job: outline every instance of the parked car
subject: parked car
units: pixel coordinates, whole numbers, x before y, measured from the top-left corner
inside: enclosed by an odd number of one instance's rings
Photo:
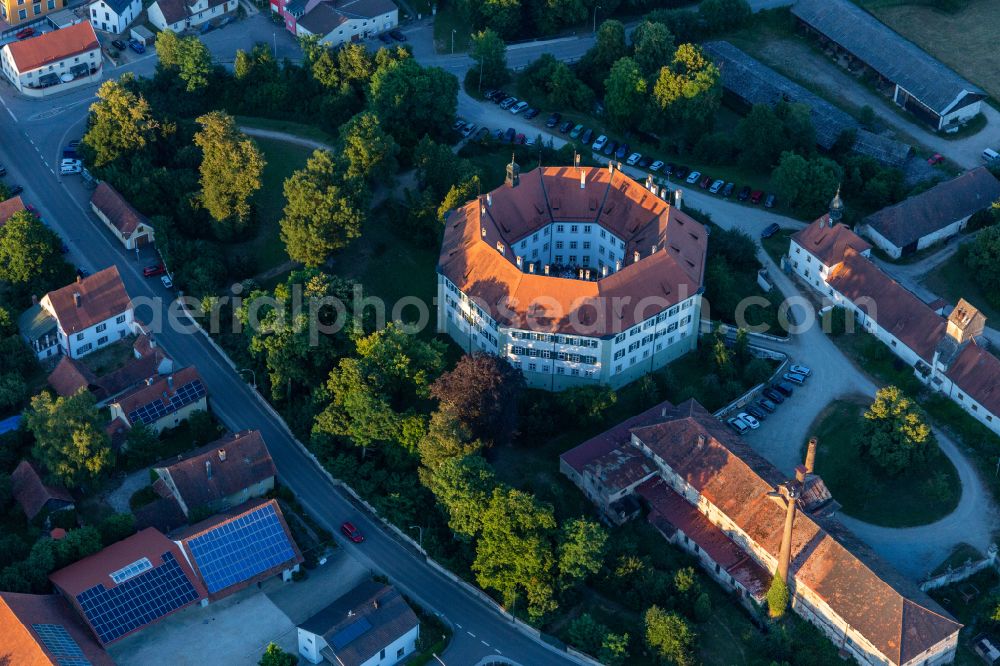
[[[461,131],[466,124],[465,120],[461,118],[457,118],[453,124],[452,129],[456,131]]]
[[[527,102],[521,101],[516,104],[510,107],[510,112],[515,115],[520,113],[529,107],[528,106]]]
[[[746,412],[752,416],[759,421],[766,419],[768,413],[759,406],[755,404],[751,404],[746,407]]]
[[[163,274],[160,279],[163,285],[168,290],[173,288],[172,278],[167,274]]]
[[[116,39],[111,42],[112,46],[120,51],[126,50],[127,46],[125,42],[119,39]]]
[[[395,41],[403,42],[407,41],[407,36],[398,30],[392,30],[389,34]]]
[[[743,434],[750,430],[750,426],[742,419],[738,417],[733,417],[727,420],[727,424],[735,430],[739,434]]]
[[[490,130],[486,127],[481,127],[476,133],[473,140],[481,141],[490,136]]]
[[[534,108],[528,108],[524,113],[524,117],[529,120],[534,118],[539,115],[539,111]]]
[[[765,398],[761,398],[757,403],[760,408],[769,413],[773,413],[777,410],[777,405],[769,399]]]
[[[524,145],[526,142],[526,138],[525,134],[521,133],[518,133],[515,138],[514,143],[520,145]]]
[[[60,167],[60,175],[68,175],[79,174],[82,170],[82,165],[78,162],[74,162],[76,163],[62,164]]]
[[[130,39],[128,42],[128,47],[137,54],[144,54],[146,49],[144,44],[135,39]]]
[[[787,397],[792,395],[794,391],[794,387],[790,384],[784,381],[780,381],[771,386],[775,389],[775,390]]]
[[[626,162],[627,165],[632,166],[636,165],[642,156],[639,152],[634,152],[629,155]]]
[[[143,276],[148,278],[150,277],[154,277],[166,274],[166,269],[164,263],[153,264],[155,265],[146,266],[143,270]]]
[[[526,138],[525,144],[528,145],[535,145],[536,141],[536,137],[532,136],[530,136]]]
[[[578,124],[574,126],[570,132],[570,137],[575,139],[580,136],[584,129],[582,124]]]
[[[349,521],[345,521],[340,528],[341,532],[353,543],[361,543],[364,541],[364,537],[358,529]]]
[[[545,123],[546,127],[551,128],[556,127],[559,123],[561,119],[561,114],[557,112],[553,112],[548,118]]]
[[[495,104],[499,104],[509,97],[510,97],[505,91],[501,90],[497,90],[491,95],[491,99]]]
[[[593,130],[587,127],[583,132],[580,137],[581,142],[586,145],[590,145],[593,137]]]
[[[615,156],[619,161],[625,159],[629,153],[630,147],[627,142],[623,142],[617,149],[615,152]]]
[[[476,131],[478,126],[473,123],[468,123],[465,128],[461,130],[461,134],[465,137],[469,137],[471,135]]]
[[[698,183],[699,188],[703,189],[707,189],[713,181],[712,176],[704,175]]]
[[[740,412],[736,418],[741,419],[752,429],[756,429],[760,427],[759,421],[755,418],[749,414],[745,412]]]
[[[609,140],[602,151],[602,154],[606,156],[610,156],[614,154],[618,148],[618,144],[613,140]]]
[[[518,99],[514,97],[509,97],[500,103],[500,108],[507,110],[513,106],[518,103]]]
[[[785,398],[780,392],[773,388],[767,388],[762,391],[762,395],[773,403],[779,405],[784,402]]]
[[[750,198],[750,202],[753,204],[759,204],[763,196],[763,192],[759,190],[756,190],[751,193]]]
[[[801,364],[793,364],[789,367],[789,371],[807,377],[811,375],[812,371],[809,367]]]
[[[725,197],[730,197],[735,189],[735,183],[730,182],[725,185],[722,191],[722,195]]]
[[[31,37],[35,35],[36,31],[32,27],[27,27],[15,33],[15,37],[19,40],[23,40]]]
[[[500,141],[503,139],[504,131],[498,128],[492,132],[492,138],[496,141]]]
[[[779,225],[776,223],[772,223],[761,232],[761,238],[769,238],[775,235],[780,229]]]
[[[23,186],[18,184],[15,184],[8,186],[8,190],[11,197],[15,196],[23,192]]]
[[[78,154],[75,148],[67,147],[62,152],[62,157],[65,159],[78,159]]]
[[[569,132],[573,126],[573,122],[569,120],[562,123],[559,127],[559,132],[563,134]]]
[[[61,167],[81,167],[82,163],[79,159],[73,158],[63,158],[61,161]]]
[[[384,43],[388,44],[391,43],[392,39],[388,33],[382,33],[378,35],[378,39]]]
[[[709,189],[710,193],[716,194],[720,192],[724,186],[726,182],[716,179],[711,185]]]
[[[936,153],[927,159],[927,163],[930,165],[935,165],[944,162],[944,157],[940,153]]]
[[[737,196],[739,201],[746,201],[750,196],[751,192],[751,188],[749,186],[745,186],[741,188]]]
[[[644,169],[648,168],[651,165],[652,159],[646,156],[641,156],[637,163],[637,166]]]
[[[701,177],[701,173],[697,171],[693,171],[686,177],[686,182],[689,184],[694,184],[698,182]]]
[[[661,160],[656,160],[650,165],[649,170],[655,173],[660,171],[664,166],[664,162],[660,161]]]
[[[764,204],[765,208],[773,208],[776,202],[776,197],[773,193],[767,195],[766,199]]]
[[[483,95],[484,99],[491,100],[496,91],[495,89],[489,89],[482,93],[484,94]]]
[[[608,141],[608,137],[605,135],[600,135],[593,143],[591,147],[593,151],[599,151],[603,150]]]
[[[516,136],[516,132],[514,128],[508,128],[504,134],[504,143],[513,143]]]
[[[789,372],[783,373],[783,378],[792,384],[801,386],[805,383],[806,377],[797,373]]]

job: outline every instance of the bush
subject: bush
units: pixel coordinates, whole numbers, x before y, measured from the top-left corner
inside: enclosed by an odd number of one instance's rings
[[[151,486],[146,486],[133,493],[129,500],[129,505],[133,512],[154,502],[158,497],[157,495]]]
[[[773,618],[780,618],[785,614],[790,600],[789,590],[786,583],[779,577],[775,575],[766,596],[769,616]]]

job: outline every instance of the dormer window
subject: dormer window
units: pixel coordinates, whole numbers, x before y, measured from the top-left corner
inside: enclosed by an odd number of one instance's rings
[[[498,241],[496,245],[497,250],[503,255],[505,252],[505,248],[503,244],[503,243]]]

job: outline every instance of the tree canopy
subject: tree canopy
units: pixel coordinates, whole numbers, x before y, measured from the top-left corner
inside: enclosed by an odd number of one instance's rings
[[[470,55],[475,64],[468,72],[467,83],[475,82],[477,86],[481,85],[488,88],[494,88],[505,84],[510,78],[507,68],[506,51],[506,45],[498,33],[491,29],[487,29],[471,36]]]
[[[224,237],[243,230],[249,219],[252,205],[251,198],[261,186],[265,159],[253,140],[239,131],[233,118],[224,112],[214,111],[195,119],[201,129],[194,135],[194,144],[203,151],[200,172],[201,193],[199,199],[201,204],[224,229],[220,236]]]
[[[454,76],[439,68],[433,67],[422,67],[411,57],[394,61],[379,69],[372,76],[368,95],[370,108],[378,117],[384,129],[393,136],[402,148],[412,148],[425,134],[436,140],[446,137],[456,112],[458,84]]]
[[[25,427],[35,436],[34,457],[45,465],[50,473],[68,487],[75,487],[92,481],[112,468],[115,458],[107,436],[104,431],[102,418],[96,407],[96,400],[90,392],[82,391],[70,397],[59,397],[53,400],[49,393],[43,391],[32,398],[30,408],[24,412]]]
[[[160,122],[154,118],[148,101],[133,91],[135,79],[131,73],[126,73],[119,81],[109,80],[102,83],[97,93],[97,102],[91,105],[88,128],[81,141],[85,155],[90,163],[98,167],[109,164],[123,155],[140,151],[157,138],[162,128]]]
[[[648,609],[645,616],[646,640],[649,646],[662,658],[680,666],[690,666],[695,663],[694,654],[696,635],[689,622],[675,612],[664,610],[655,605]]]
[[[518,401],[524,386],[523,375],[504,360],[490,354],[476,353],[463,356],[452,370],[441,375],[430,387],[431,395],[450,407],[457,418],[468,427],[472,438],[503,444],[509,443],[517,429]]]
[[[896,386],[887,386],[878,390],[874,401],[864,415],[865,419],[859,437],[862,450],[889,474],[898,474],[915,464],[923,463],[931,459],[938,451],[936,438],[926,421],[923,411]]]
[[[23,210],[14,213],[0,229],[0,279],[10,283],[21,292],[39,296],[64,285],[72,279],[72,268],[63,259],[61,253],[61,241],[58,235],[46,226],[31,211]]]

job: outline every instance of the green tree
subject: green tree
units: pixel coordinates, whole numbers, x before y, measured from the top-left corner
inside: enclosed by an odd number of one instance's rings
[[[32,451],[35,458],[44,464],[51,474],[69,487],[75,487],[93,480],[103,473],[109,471],[114,463],[114,454],[103,428],[103,422],[94,397],[90,392],[82,391],[70,397],[53,399],[47,391],[32,397],[30,408],[23,415],[25,427],[33,433],[36,442]]]
[[[570,644],[585,653],[596,656],[605,638],[610,631],[608,627],[594,619],[592,615],[586,612],[571,621],[567,629]]]
[[[130,459],[143,462],[151,462],[159,458],[159,439],[156,431],[145,424],[140,422],[132,426],[126,434],[126,450]]]
[[[477,353],[463,356],[452,370],[441,375],[431,386],[431,395],[452,408],[456,417],[469,428],[472,438],[502,444],[509,443],[515,434],[518,426],[518,402],[524,387],[523,375],[502,359],[490,354]]]
[[[280,235],[289,257],[310,267],[319,266],[327,260],[332,253],[347,246],[351,240],[360,237],[363,214],[353,193],[345,185],[340,178],[340,170],[332,154],[326,151],[316,150],[308,160],[304,169],[295,172],[284,182],[284,192],[286,200],[283,217],[280,222]]]
[[[779,618],[783,616],[787,610],[790,599],[790,594],[787,584],[780,577],[775,576],[767,592],[766,597],[769,615],[773,618]]]
[[[552,545],[551,534],[557,525],[550,507],[540,505],[531,494],[509,488],[495,488],[482,514],[482,530],[476,546],[476,555],[472,567],[479,585],[499,592],[506,608],[513,608],[519,597],[526,597],[528,614],[534,620],[539,620],[555,609],[553,572],[556,558]]]
[[[136,532],[134,515],[130,513],[116,513],[103,518],[98,525],[102,543],[106,547],[130,536]]]
[[[494,88],[505,84],[509,79],[506,56],[506,45],[498,33],[490,28],[472,35],[470,46],[470,56],[476,64],[470,69],[467,78],[467,83],[475,82],[477,86],[484,86],[488,88]]]
[[[118,81],[110,80],[103,82],[97,93],[97,102],[91,105],[87,131],[81,141],[87,161],[97,167],[108,165],[124,155],[132,155],[142,151],[155,140],[162,130],[161,123],[153,117],[150,106],[145,98],[132,91],[135,81],[132,73],[127,73]]]
[[[296,666],[299,661],[298,656],[285,651],[273,642],[270,642],[258,662],[258,666]]]
[[[662,68],[671,65],[676,48],[673,36],[665,24],[646,20],[637,27],[632,35],[635,62],[639,67],[643,77],[650,79],[654,79]]]
[[[0,229],[0,279],[13,284],[25,293],[41,295],[68,282],[71,278],[72,269],[61,257],[61,239],[31,212],[25,210],[14,213]]]
[[[542,34],[548,34],[556,31],[565,26],[578,24],[586,18],[588,13],[588,5],[585,0],[533,0],[530,5],[533,10],[531,14],[534,19],[534,23]]]
[[[797,103],[789,103],[782,101],[775,106],[774,112],[784,125],[784,133],[789,149],[804,155],[811,155],[815,152],[816,138],[815,128],[812,121],[811,109],[808,105]]]
[[[838,164],[827,158],[819,157],[808,159],[791,152],[783,152],[778,165],[771,176],[779,197],[787,201],[798,214],[811,217],[818,217],[828,206],[844,174]]]
[[[450,405],[442,405],[442,408],[431,415],[427,430],[418,446],[418,452],[423,466],[433,471],[448,459],[461,458],[478,452],[483,447],[482,442],[474,438],[471,431],[458,416],[454,407]]]
[[[411,58],[392,62],[372,75],[368,96],[370,109],[378,116],[383,127],[392,134],[403,149],[412,148],[425,134],[436,140],[446,137],[456,112],[458,84],[454,76],[439,68],[431,67],[423,68]]]
[[[605,636],[597,655],[599,661],[607,666],[623,666],[628,662],[629,654],[628,649],[630,640],[629,633],[617,634],[608,632]]]
[[[356,180],[370,184],[381,183],[387,186],[398,169],[396,157],[399,149],[393,137],[384,131],[377,116],[370,112],[364,112],[354,116],[342,129],[341,134],[342,153],[348,163],[345,173],[347,180]]]
[[[522,8],[520,0],[482,0],[476,4],[479,18],[478,23],[486,26],[504,37],[514,36],[517,32],[520,25]]]
[[[878,390],[874,401],[865,414],[865,419],[859,438],[861,449],[889,474],[898,474],[915,464],[923,463],[931,459],[937,450],[936,438],[926,421],[923,411],[896,386],[887,386]]]
[[[484,519],[483,509],[489,502],[497,481],[490,465],[480,455],[468,455],[460,457],[446,457],[434,468],[421,470],[421,479],[425,486],[431,491],[448,520],[448,526],[459,538],[467,540],[477,536],[482,532]]]
[[[581,61],[580,66],[582,77],[596,92],[603,93],[603,82],[614,63],[629,54],[626,42],[624,25],[618,20],[606,20],[600,24],[595,39],[594,45],[584,56]]]
[[[709,127],[720,104],[721,98],[720,72],[713,62],[707,58],[699,47],[685,42],[677,48],[670,66],[661,68],[651,93],[655,109],[665,115],[656,122],[662,130],[670,120],[683,124],[688,136],[696,136]]]
[[[995,307],[1000,307],[1000,226],[993,226],[980,231],[973,242],[959,250],[962,261],[975,282],[980,286],[987,300]]]
[[[646,642],[660,658],[667,660],[679,666],[689,666],[695,663],[694,654],[696,635],[689,623],[677,613],[669,611],[665,611],[654,605],[647,610],[645,616]]]
[[[216,222],[223,224],[225,230],[220,236],[227,237],[244,229],[250,218],[252,196],[262,185],[261,178],[266,161],[255,143],[238,129],[233,118],[221,111],[214,111],[195,119],[201,129],[194,134],[194,143],[202,152],[202,161],[199,169],[201,189],[198,200]]]
[[[438,221],[444,224],[446,216],[449,212],[470,201],[476,197],[481,188],[481,181],[478,175],[474,175],[454,185],[450,188],[438,207],[437,213]]]
[[[198,37],[193,35],[179,38],[175,49],[171,54],[171,65],[167,65],[160,58],[160,63],[171,68],[176,68],[180,79],[185,83],[187,92],[194,92],[206,88],[208,84],[212,66],[210,51]],[[161,45],[158,39],[157,44],[158,53]]]
[[[736,137],[740,152],[740,163],[744,168],[766,171],[776,166],[783,151],[790,148],[786,139],[784,125],[769,104],[755,104],[747,115],[737,124]]]
[[[638,66],[632,58],[624,57],[615,62],[605,83],[606,94],[605,98],[606,114],[609,121],[612,125],[620,129],[627,129],[635,126],[645,113],[646,105],[646,82],[643,78]]]
[[[590,576],[597,573],[602,568],[608,537],[607,532],[597,523],[581,518],[576,518],[565,522],[562,527],[562,533],[558,550],[558,567],[563,584],[567,587],[582,583]]]

